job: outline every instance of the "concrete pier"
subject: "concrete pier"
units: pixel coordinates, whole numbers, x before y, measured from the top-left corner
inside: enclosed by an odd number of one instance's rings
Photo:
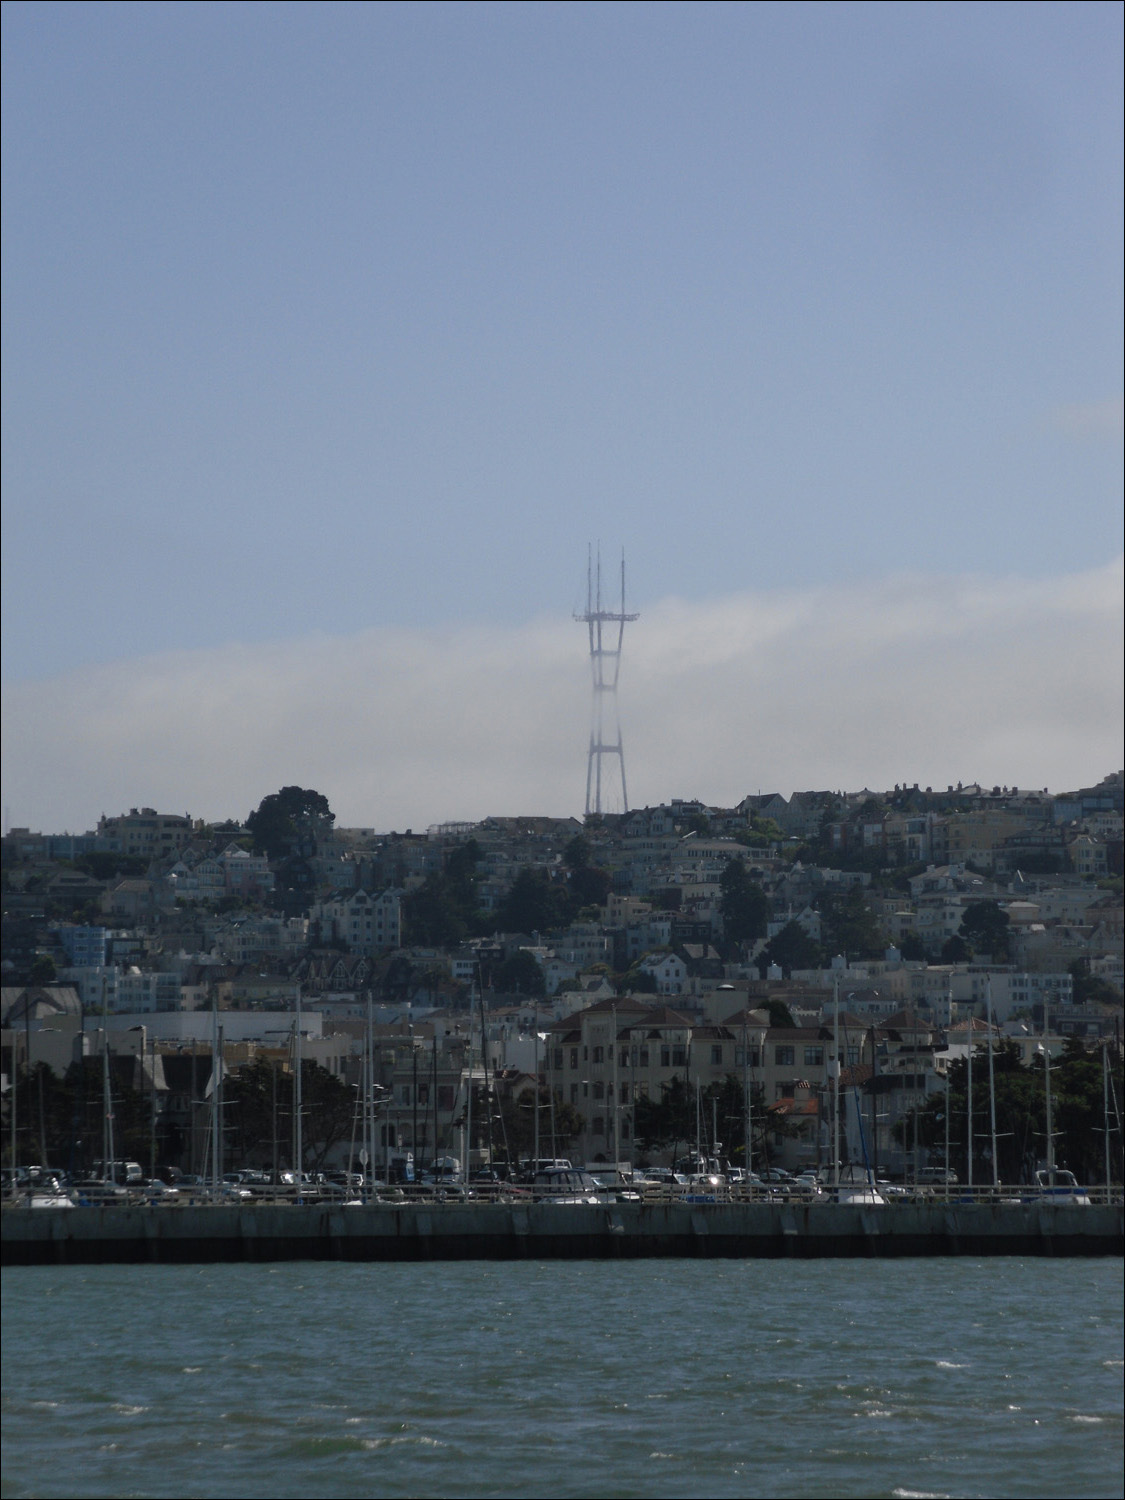
[[[1123,1255],[1125,1240],[1122,1204],[1084,1206],[1047,1203],[907,1203],[885,1207],[845,1204],[740,1203],[717,1204],[673,1202],[608,1204],[423,1202],[361,1206],[285,1205],[7,1209],[0,1216],[2,1264],[170,1263],[285,1260],[412,1261],[479,1259],[707,1257],[784,1258],[990,1255],[1059,1256]]]

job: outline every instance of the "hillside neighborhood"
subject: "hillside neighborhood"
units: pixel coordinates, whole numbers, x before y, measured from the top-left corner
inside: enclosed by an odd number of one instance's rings
[[[3,1155],[8,1166],[38,1161],[87,1172],[105,1158],[103,1072],[119,1134],[113,1151],[142,1160],[149,1175],[205,1171],[221,1091],[220,1157],[232,1169],[352,1168],[362,1147],[386,1171],[454,1160],[482,1170],[530,1156],[610,1165],[672,1163],[681,1152],[796,1170],[824,1166],[842,1113],[845,1155],[899,1178],[939,1161],[973,1171],[947,1102],[964,1085],[965,1059],[984,1045],[1002,1080],[1058,1073],[1058,1099],[1077,1098],[1105,1057],[1120,1071],[1123,975],[1123,775],[1069,792],[982,785],[751,795],[727,809],[687,799],[600,818],[499,817],[401,832],[339,827],[324,794],[295,786],[267,795],[242,824],[134,807],[79,835],[13,828],[3,836]],[[1024,1180],[1046,1156],[1042,1129],[1026,1108],[994,1138],[1006,1179]],[[1100,1124],[1060,1130],[1059,1157],[1087,1178],[1109,1168]]]

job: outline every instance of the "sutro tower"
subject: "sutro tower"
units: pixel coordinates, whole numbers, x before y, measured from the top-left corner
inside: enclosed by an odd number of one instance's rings
[[[616,611],[602,609],[600,547],[597,553],[588,552],[587,610],[573,618],[587,624],[593,688],[591,728],[589,742],[585,810],[587,815],[603,813],[603,786],[608,793],[608,777],[603,778],[603,757],[615,757],[620,777],[621,811],[628,811],[625,770],[620,723],[617,708],[617,694],[624,623],[638,619],[638,613],[625,613],[625,563],[622,551],[620,574],[620,609]]]

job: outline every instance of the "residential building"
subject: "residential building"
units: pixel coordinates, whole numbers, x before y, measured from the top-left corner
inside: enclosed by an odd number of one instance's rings
[[[101,849],[150,860],[162,859],[174,853],[191,840],[193,825],[190,815],[159,814],[155,809],[146,807],[141,809],[132,808],[129,813],[109,818],[102,816],[99,820],[97,832]]]

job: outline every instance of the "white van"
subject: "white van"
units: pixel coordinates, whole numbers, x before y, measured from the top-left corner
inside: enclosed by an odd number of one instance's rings
[[[95,1161],[93,1165],[93,1176],[103,1180],[110,1179],[119,1185],[130,1187],[141,1185],[145,1179],[141,1165],[135,1161],[119,1159],[109,1164],[110,1171],[103,1171],[103,1161]]]

